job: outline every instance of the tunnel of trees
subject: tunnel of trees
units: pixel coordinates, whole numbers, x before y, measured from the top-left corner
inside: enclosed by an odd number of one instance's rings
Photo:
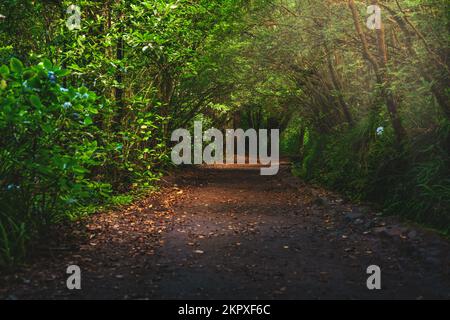
[[[331,0],[61,0],[2,0],[0,7],[0,265],[14,265],[25,258],[29,249],[51,225],[85,216],[104,206],[125,204],[152,188],[165,170],[170,170],[170,133],[177,128],[191,128],[194,120],[203,120],[204,126],[220,128],[279,128],[281,132],[281,153],[293,160],[292,172],[305,180],[337,191],[354,201],[369,201],[388,214],[395,214],[446,232],[450,231],[450,132],[448,0],[395,0],[375,1]],[[367,26],[369,5],[381,8],[381,27],[372,29]]]

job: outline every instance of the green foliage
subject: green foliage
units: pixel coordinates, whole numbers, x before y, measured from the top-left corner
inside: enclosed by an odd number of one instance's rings
[[[166,144],[173,127],[186,126],[199,113],[209,111],[208,119],[213,123],[221,123],[227,116],[228,107],[217,96],[223,88],[212,80],[214,75],[209,68],[213,63],[208,55],[222,34],[235,30],[234,23],[246,8],[241,0],[213,1],[114,1],[107,3],[97,1],[83,0],[76,3],[82,10],[81,30],[69,31],[66,26],[68,1],[44,1],[12,0],[0,2],[0,12],[7,17],[0,20],[0,178],[0,201],[2,208],[0,219],[0,265],[11,265],[21,261],[36,239],[44,237],[49,226],[64,219],[72,219],[92,213],[105,206],[125,204],[145,190],[150,190],[168,163],[168,148]]]
[[[282,133],[280,140],[280,152],[285,155],[294,156],[294,157],[304,150],[302,150],[304,144],[305,134],[305,129],[303,124],[301,118],[293,118],[290,122],[286,129]]]
[[[0,147],[0,200],[3,210],[0,220],[2,235],[0,250],[4,251],[8,263],[17,251],[19,257],[23,256],[24,244],[32,237],[34,232],[57,220],[62,209],[67,206],[100,195],[108,195],[109,186],[88,179],[89,170],[101,163],[98,141],[99,131],[92,121],[101,111],[102,105],[99,105],[97,96],[85,88],[63,88],[57,83],[57,79],[66,75],[65,71],[53,66],[47,61],[31,67],[25,67],[18,59],[12,58],[8,66],[4,65],[0,67],[2,87],[0,91],[0,132],[1,136]],[[15,248],[13,243],[20,244]]]
[[[447,233],[450,231],[450,178],[450,160],[447,142],[449,141],[449,123],[444,121],[443,125],[424,135],[420,135],[406,144],[401,152],[396,147],[392,130],[387,129],[381,136],[373,135],[373,126],[366,124],[338,135],[321,136],[315,135],[305,146],[300,168],[297,163],[295,173],[310,181],[320,183],[343,193],[349,198],[356,200],[367,200],[380,204],[387,214],[395,214],[439,229]]]
[[[10,265],[24,258],[26,246],[52,224],[67,218],[74,218],[72,213],[84,206],[96,206],[107,202],[113,204],[129,202],[129,196],[112,196],[113,192],[133,189],[137,191],[147,189],[158,176],[156,168],[167,161],[165,146],[155,134],[163,118],[155,113],[142,111],[142,100],[133,104],[137,109],[131,126],[122,131],[112,132],[101,130],[99,126],[109,119],[112,112],[110,103],[85,87],[63,87],[64,77],[70,75],[67,71],[51,64],[48,60],[31,67],[25,67],[20,60],[13,58],[8,65],[0,66],[0,135],[0,201],[2,208],[0,219],[0,265]]]
[[[388,213],[400,215],[412,220],[424,223],[442,230],[448,234],[450,230],[450,178],[450,156],[449,149],[450,125],[449,121],[443,121],[442,126],[424,134],[416,137],[407,147],[404,153],[391,161],[379,164],[377,176],[382,178],[369,186],[369,199],[373,199],[382,203]]]
[[[240,35],[226,41],[221,51],[226,58],[222,68],[232,73],[236,83],[230,101],[238,109],[240,124],[247,126],[267,126],[282,129],[281,151],[295,161],[293,172],[305,179],[339,191],[353,200],[370,200],[388,213],[395,214],[448,231],[450,227],[449,188],[449,152],[448,123],[450,116],[448,48],[448,2],[431,0],[393,2],[385,1],[382,5],[382,19],[384,35],[365,28],[367,3],[355,1],[289,1],[272,1],[270,6],[246,16],[248,27]],[[355,18],[350,6],[353,2],[357,13]],[[381,54],[386,49],[386,60]]]

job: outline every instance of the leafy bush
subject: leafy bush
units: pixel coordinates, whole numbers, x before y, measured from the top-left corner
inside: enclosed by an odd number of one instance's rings
[[[95,211],[95,207],[107,203],[116,205],[125,201],[129,204],[132,194],[120,195],[133,190],[138,191],[148,189],[159,176],[157,168],[161,168],[168,160],[166,149],[159,127],[165,120],[157,112],[146,110],[149,102],[136,96],[134,101],[129,101],[127,121],[112,129],[113,108],[111,104],[85,87],[62,86],[63,80],[70,73],[46,61],[27,68],[18,59],[12,58],[9,65],[0,66],[0,201],[2,208],[0,215],[0,265],[12,265],[26,257],[26,248],[51,225],[65,219],[72,219],[83,213]]]
[[[98,143],[99,130],[93,122],[103,107],[96,95],[85,87],[75,88],[65,88],[58,84],[60,78],[66,76],[68,72],[52,65],[48,60],[27,69],[18,59],[13,58],[8,65],[0,66],[0,201],[2,205],[2,212],[0,216],[0,263],[9,264],[24,256],[26,243],[35,237],[40,230],[60,219],[65,208],[78,204],[95,195],[101,197],[108,196],[111,190],[109,185],[88,178],[91,169],[102,162],[102,150]]]

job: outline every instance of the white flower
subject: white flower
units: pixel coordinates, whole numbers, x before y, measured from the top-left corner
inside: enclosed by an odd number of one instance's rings
[[[20,186],[14,184],[10,184],[5,188],[9,191],[16,189],[18,190],[19,188],[20,190]]]
[[[383,135],[384,131],[384,127],[378,127],[376,131],[377,135],[379,136]]]

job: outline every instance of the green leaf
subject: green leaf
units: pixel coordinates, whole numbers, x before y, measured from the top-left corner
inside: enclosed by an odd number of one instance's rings
[[[92,124],[93,122],[92,118],[88,116],[88,118],[87,116],[84,120],[84,124],[87,125],[87,126]]]
[[[84,70],[82,68],[75,64],[73,64],[68,67],[71,69],[79,72],[83,72]]]
[[[0,68],[0,73],[5,79],[9,74],[9,69],[6,65],[2,65]]]
[[[51,62],[49,61],[51,60],[45,59],[44,58],[43,63],[44,67],[48,70],[52,70],[53,66]]]
[[[33,106],[37,108],[42,108],[42,104],[39,97],[35,95],[31,95],[33,96],[30,96],[30,101]]]
[[[70,73],[70,70],[64,69],[62,70],[56,70],[55,73],[58,77],[63,77],[69,75],[70,75],[71,71]]]
[[[35,72],[28,70],[29,71],[25,71],[23,74],[23,79],[26,80],[30,79],[31,78],[35,75]]]
[[[10,67],[12,71],[18,73],[22,73],[23,69],[23,65],[21,61],[16,58],[12,58],[10,61]]]

